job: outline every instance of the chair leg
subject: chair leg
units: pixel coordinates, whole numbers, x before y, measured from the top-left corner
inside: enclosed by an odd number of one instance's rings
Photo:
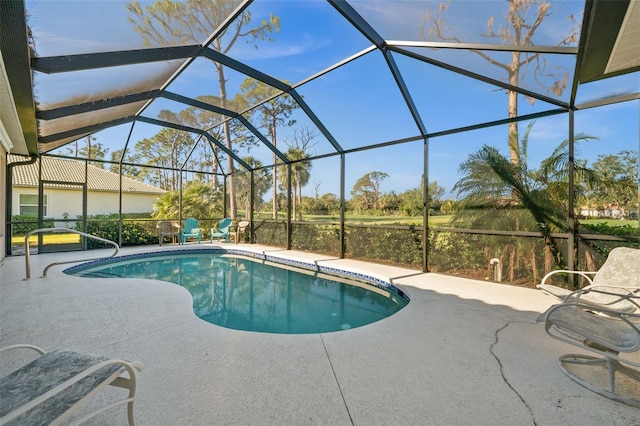
[[[128,421],[130,426],[135,426],[134,411],[134,401],[130,401],[127,405]]]
[[[636,407],[640,407],[640,399],[622,395],[616,393],[615,374],[617,371],[631,379],[639,382],[638,389],[640,389],[640,371],[627,367],[616,360],[608,357],[596,357],[580,354],[569,354],[559,357],[559,366],[562,372],[568,377],[585,388],[611,399]],[[604,367],[607,371],[608,389],[602,387],[594,384],[568,370],[565,364],[572,364]]]

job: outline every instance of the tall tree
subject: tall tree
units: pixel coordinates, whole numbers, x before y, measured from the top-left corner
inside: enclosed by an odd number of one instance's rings
[[[178,114],[180,120],[190,126],[207,131],[215,140],[220,141],[224,140],[224,130],[220,123],[229,118],[222,114],[204,109],[193,107],[189,107]],[[215,144],[208,142],[202,146],[210,146],[211,151],[203,148],[201,152],[203,159],[201,166],[195,165],[203,170],[210,169],[214,176],[219,175],[219,168],[225,160],[228,160],[226,153]],[[230,120],[227,124],[234,146],[245,149],[250,149],[250,147],[258,144],[257,138],[247,132],[245,127],[237,120]],[[238,111],[246,109],[246,100],[239,94],[232,99],[227,99],[227,105],[232,110]],[[220,98],[216,96],[206,95],[195,97],[195,100],[212,105],[221,105]],[[212,181],[212,188],[217,191],[218,181],[215,177]]]
[[[398,208],[402,210],[406,215],[415,216],[422,215],[423,209],[423,180],[421,179],[419,187],[408,190],[399,195],[399,204]],[[441,198],[445,192],[445,188],[439,185],[437,181],[430,181],[428,187],[427,193],[429,204],[432,208],[434,204],[441,204]]]
[[[136,153],[139,155],[140,161],[156,168],[143,168],[140,175],[144,180],[163,189],[170,190],[177,190],[179,177],[178,159],[185,158],[189,149],[193,146],[194,142],[189,133],[170,128],[163,128],[159,133],[150,138],[146,138],[137,142],[135,146]]]
[[[637,208],[640,201],[640,192],[639,183],[637,179],[640,174],[638,167],[638,153],[626,150],[614,155],[599,155],[597,160],[593,164],[593,168],[599,176],[600,180],[593,191],[600,205],[619,209],[622,217],[628,217],[630,208]]]
[[[267,193],[269,188],[273,185],[270,169],[266,168],[262,168],[262,163],[252,156],[247,156],[242,158],[243,161],[254,169],[254,183],[253,187],[255,196],[254,200],[255,210],[260,211],[263,200],[263,196]],[[250,172],[243,172],[236,175],[236,188],[239,204],[243,206],[245,211],[245,217],[249,218],[249,211],[251,207],[251,185]]]
[[[295,120],[289,119],[293,112],[298,106],[292,97],[286,93],[282,93],[277,89],[253,78],[248,78],[241,84],[241,90],[246,102],[250,105],[260,103],[260,105],[252,111],[252,116],[256,117],[259,123],[259,127],[266,129],[272,145],[277,148],[277,128],[282,125],[289,126],[295,125]],[[277,186],[278,178],[278,170],[277,166],[273,168],[273,190],[272,211],[273,219],[277,220],[278,202]],[[273,164],[277,165],[280,159],[273,153]],[[262,103],[266,98],[268,101]]]
[[[396,192],[392,190],[391,192],[385,193],[380,196],[379,203],[379,209],[385,213],[389,213],[398,211],[400,207],[401,198]]]
[[[311,176],[312,163],[308,159],[310,156],[310,149],[317,144],[313,139],[318,135],[306,126],[300,128],[294,129],[293,142],[285,142],[289,148],[285,154],[288,159],[295,162],[292,166],[292,185],[294,189],[294,218],[298,212],[300,220],[302,212],[297,207],[302,205],[302,188],[308,184]]]
[[[118,149],[111,152],[111,162],[110,171],[113,173],[120,174],[121,165],[120,161],[121,161],[124,150],[124,148]],[[122,165],[122,175],[132,178],[136,178],[141,174],[141,169],[136,166]],[[139,161],[136,156],[129,156],[124,157],[123,162],[137,163]]]
[[[380,187],[383,181],[390,176],[386,173],[378,171],[373,171],[364,175],[357,180],[352,189],[351,194],[356,200],[356,205],[365,207],[365,209],[379,210],[380,191]]]
[[[69,146],[67,146],[67,153],[77,158],[99,160],[103,160],[110,149],[104,147],[102,143],[96,142],[96,138],[90,135],[83,139],[84,143],[82,146],[79,146],[79,141],[77,140]],[[100,168],[104,168],[104,164],[101,162],[97,162],[93,165]]]
[[[552,13],[552,2],[545,0],[506,0],[508,7],[504,14],[504,20],[494,30],[494,24],[501,21],[493,16],[488,17],[486,32],[480,35],[489,41],[496,40],[500,44],[518,46],[535,46],[534,36],[544,22]],[[501,61],[499,55],[479,50],[471,50],[474,54],[478,55],[488,63],[506,72],[506,81],[513,87],[520,86],[522,77],[531,73],[535,81],[544,86],[556,96],[560,96],[567,87],[569,76],[569,70],[557,70],[547,66],[544,56],[539,53],[512,51],[509,61]],[[465,42],[458,36],[449,32],[446,16],[453,1],[449,0],[440,3],[438,10],[434,12],[427,10],[423,16],[422,36],[424,40],[435,39],[458,43]],[[508,140],[510,162],[516,166],[520,161],[518,142],[518,123],[514,121],[509,123]],[[575,44],[580,24],[572,16],[568,16],[572,24],[569,33],[561,37],[556,46]],[[515,118],[518,114],[518,93],[508,89],[508,118]]]
[[[184,2],[173,0],[159,0],[143,8],[136,0],[126,6],[131,15],[129,20],[148,46],[167,46],[179,43],[191,43],[200,44],[223,24],[237,7],[237,2],[229,0],[188,0]],[[268,21],[264,19],[258,26],[250,27],[251,13],[245,10],[232,24],[227,26],[209,46],[216,51],[226,54],[238,40],[245,38],[248,42],[271,41],[271,35],[280,31],[279,17],[271,15]],[[229,109],[224,64],[214,62],[217,71],[220,102],[222,108]],[[231,218],[235,218],[237,213],[233,175],[234,167],[232,158],[228,157],[227,164],[230,175],[228,182]],[[232,137],[229,122],[224,120],[222,127],[227,149],[232,150]]]
[[[291,162],[291,185],[294,191],[293,204],[293,214],[294,218],[297,218],[299,212],[301,220],[301,213],[297,207],[302,203],[302,188],[308,184],[310,177],[310,171],[312,166],[311,161],[307,159],[308,155],[300,148],[292,146],[284,153]],[[282,186],[286,188],[286,174],[280,177]]]

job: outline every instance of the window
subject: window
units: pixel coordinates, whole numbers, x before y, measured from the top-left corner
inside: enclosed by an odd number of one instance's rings
[[[38,216],[38,194],[20,194],[20,210],[19,214],[27,216]],[[46,217],[47,215],[47,195],[43,195],[43,216]]]

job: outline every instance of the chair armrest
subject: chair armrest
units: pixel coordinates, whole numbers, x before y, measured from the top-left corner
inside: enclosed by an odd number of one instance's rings
[[[571,293],[565,298],[564,303],[585,304],[591,306],[593,310],[612,310],[626,315],[635,316],[637,311],[640,316],[640,288],[630,288],[602,285],[598,285],[577,290]],[[600,302],[592,300],[587,300],[587,298],[582,298],[583,295],[589,295],[593,296],[594,293],[606,296],[612,296],[607,301],[601,300]],[[621,309],[623,299],[627,304]],[[613,307],[616,304],[618,308]]]
[[[596,305],[585,303],[572,302],[568,303],[563,303],[551,306],[546,313],[547,322],[551,313],[560,309],[566,309],[570,308],[572,309],[579,308],[592,314],[600,314],[603,316],[620,319],[628,324],[640,334],[640,313],[628,313],[618,310]]]
[[[594,271],[587,271],[565,270],[555,270],[546,274],[542,279],[540,285],[544,285],[547,279],[554,275],[561,273],[572,275],[578,275],[583,277],[589,282],[588,286],[589,285],[593,284],[592,276],[594,276],[598,273]]]
[[[129,374],[128,379],[123,379],[130,381],[131,385],[124,385],[122,381],[114,383],[117,386],[124,386],[130,388],[130,397],[134,395],[136,384],[136,371],[143,371],[144,365],[138,361],[130,362],[119,359],[108,359],[89,366],[74,376],[32,399],[28,402],[18,407],[0,419],[0,423],[4,424],[22,415],[55,395],[57,395],[69,388],[73,385],[105,368],[112,367],[109,369],[103,370],[103,374],[91,387],[87,388],[87,393],[92,392],[92,388],[98,389],[111,383],[118,379],[125,370]],[[56,353],[52,352],[49,355]]]
[[[30,349],[35,351],[42,355],[46,353],[43,349],[37,346],[28,344],[14,344],[16,345],[11,345],[6,347],[0,348],[0,352],[2,352],[15,349]]]

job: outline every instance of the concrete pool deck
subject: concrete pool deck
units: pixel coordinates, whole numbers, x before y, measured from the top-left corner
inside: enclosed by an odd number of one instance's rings
[[[640,410],[603,397],[580,386],[562,374],[556,363],[561,354],[581,352],[576,348],[550,338],[535,318],[555,301],[536,290],[429,273],[264,246],[223,244],[226,249],[233,247],[306,261],[319,261],[329,266],[389,278],[412,298],[408,306],[389,318],[363,327],[332,333],[301,335],[278,335],[232,330],[209,324],[194,316],[188,291],[174,284],[143,280],[89,279],[61,274],[68,265],[52,267],[46,278],[39,278],[46,264],[69,259],[86,259],[111,250],[33,255],[31,279],[26,281],[24,256],[7,257],[0,267],[0,347],[18,343],[33,343],[47,350],[63,348],[144,362],[146,368],[140,373],[135,412],[138,425],[562,425],[640,425]],[[122,407],[105,412],[88,424],[103,425],[126,425],[126,410]],[[213,246],[212,244],[179,246],[122,248],[120,254]],[[5,375],[23,359],[4,354],[0,362],[0,374]],[[101,405],[123,391],[111,388],[94,400]]]

